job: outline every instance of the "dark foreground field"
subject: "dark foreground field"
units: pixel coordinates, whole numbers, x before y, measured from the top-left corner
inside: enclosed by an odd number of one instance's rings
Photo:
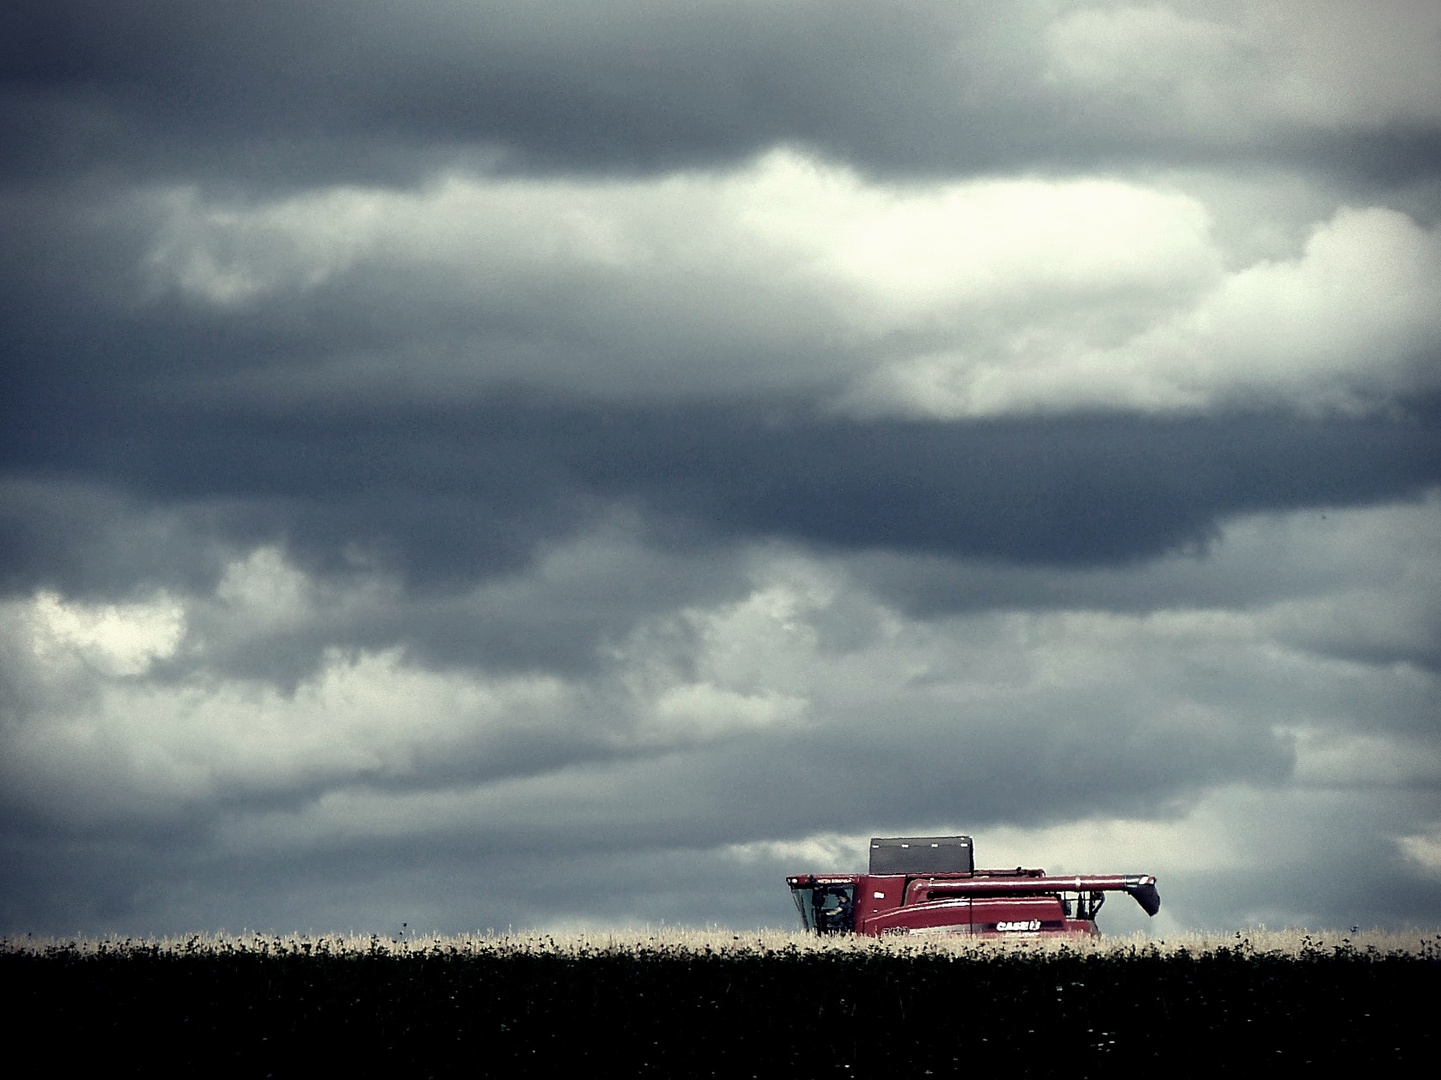
[[[350,1070],[362,1075],[440,1075],[809,1076],[880,1070],[891,1076],[945,1075],[996,1064],[1017,1075],[1082,1077],[1145,1069],[1158,1077],[1291,1071],[1307,1063],[1435,1065],[1441,964],[1433,938],[1401,951],[1307,942],[1292,952],[1258,950],[1245,940],[1199,950],[1134,946],[1108,949],[950,949],[873,944],[836,950],[715,936],[722,944],[436,942],[420,945],[260,938],[182,943],[5,944],[0,950],[1,985],[16,996],[8,1011],[13,1076],[20,1045],[41,1051],[31,1074],[81,1070],[107,1074],[310,1076]]]

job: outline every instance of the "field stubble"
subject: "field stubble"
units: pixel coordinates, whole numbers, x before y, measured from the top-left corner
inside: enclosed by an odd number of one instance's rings
[[[1386,931],[1380,930],[1319,931],[1257,928],[1226,932],[1198,932],[1157,939],[1141,934],[1089,938],[1015,935],[1008,938],[977,939],[956,935],[902,935],[877,938],[855,935],[819,936],[775,929],[737,931],[719,927],[703,929],[664,926],[587,932],[487,932],[455,935],[402,931],[388,935],[341,933],[216,932],[154,938],[0,937],[0,952],[42,954],[65,951],[83,955],[132,951],[177,955],[254,953],[280,955],[493,955],[524,954],[578,957],[605,954],[646,953],[751,956],[803,953],[839,954],[930,955],[977,959],[1036,956],[1064,956],[1104,958],[1189,956],[1197,959],[1218,954],[1304,959],[1322,956],[1441,958],[1441,930]]]

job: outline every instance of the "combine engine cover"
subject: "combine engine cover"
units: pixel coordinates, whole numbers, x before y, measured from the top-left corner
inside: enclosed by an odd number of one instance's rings
[[[948,836],[943,837],[899,838],[872,838],[870,846],[870,875],[905,873],[971,873],[975,870],[972,838],[968,836]]]
[[[872,839],[870,873],[862,875],[796,875],[787,879],[805,929],[819,933],[910,934],[957,933],[991,936],[1069,934],[1096,935],[1095,919],[1108,892],[1123,892],[1133,897],[1148,915],[1155,915],[1161,906],[1154,875],[1091,875],[1049,876],[1039,869],[974,870],[971,837],[950,837],[882,838]]]

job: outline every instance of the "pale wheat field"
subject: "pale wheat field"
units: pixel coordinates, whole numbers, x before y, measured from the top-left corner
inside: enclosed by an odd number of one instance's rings
[[[334,933],[211,932],[153,938],[108,936],[89,938],[15,936],[0,939],[0,949],[37,953],[67,949],[83,954],[135,949],[166,954],[255,952],[296,955],[412,955],[430,952],[458,955],[546,954],[576,957],[630,952],[710,955],[763,956],[804,952],[827,953],[928,954],[987,957],[1065,952],[1083,956],[1109,957],[1231,954],[1300,958],[1328,955],[1441,957],[1441,930],[1327,930],[1251,928],[1227,932],[1196,932],[1155,939],[1141,934],[1095,937],[1023,937],[979,939],[960,935],[928,935],[873,937],[858,935],[818,935],[775,929],[747,930],[648,927],[590,933],[489,932],[454,935],[403,932],[389,935]]]

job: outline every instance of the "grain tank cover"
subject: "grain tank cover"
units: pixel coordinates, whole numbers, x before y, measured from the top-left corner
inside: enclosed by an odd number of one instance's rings
[[[870,875],[953,873],[974,873],[973,840],[969,835],[934,837],[872,838],[870,849]]]

